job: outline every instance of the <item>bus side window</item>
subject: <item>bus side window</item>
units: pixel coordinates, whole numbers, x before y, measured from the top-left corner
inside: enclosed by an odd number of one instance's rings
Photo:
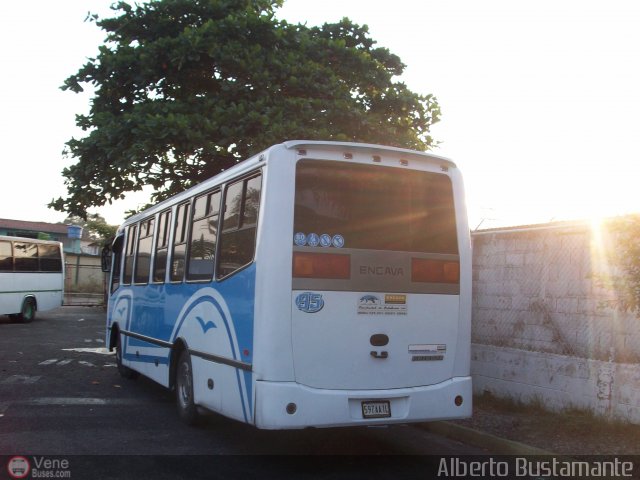
[[[139,232],[138,247],[136,253],[136,257],[134,283],[139,284],[145,284],[149,281],[151,253],[154,233],[155,221],[153,218],[140,222]]]
[[[185,261],[188,232],[187,226],[188,222],[190,207],[189,202],[178,206],[177,210],[173,245],[171,262],[170,279],[173,282],[179,282],[183,280],[185,271]]]
[[[218,231],[218,224],[221,193],[217,191],[197,197],[194,203],[194,210],[193,221],[191,227],[191,242],[189,250],[189,260],[187,276],[187,280],[211,280],[213,276],[214,266],[214,261]]]
[[[16,271],[22,271],[35,272],[39,270],[38,253],[38,249],[36,244],[24,242],[14,242],[15,268]]]
[[[261,176],[258,175],[230,184],[225,191],[224,212],[221,230],[220,245],[220,256],[218,262],[217,278],[222,278],[230,274],[252,262],[254,258],[258,215],[261,195]]]
[[[160,214],[158,230],[158,235],[154,260],[153,275],[153,282],[158,283],[163,283],[165,280],[165,276],[167,268],[168,249],[169,241],[169,236],[171,221],[171,212],[170,210]]]
[[[136,230],[136,225],[132,225],[128,227],[127,234],[127,240],[125,252],[125,260],[124,265],[123,278],[122,283],[126,285],[131,284],[133,271],[134,254],[135,250]]]
[[[13,257],[12,246],[11,242],[7,241],[0,241],[0,271],[13,271]]]

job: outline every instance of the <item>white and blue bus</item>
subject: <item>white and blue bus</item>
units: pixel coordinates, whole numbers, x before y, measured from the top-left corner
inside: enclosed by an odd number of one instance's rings
[[[470,370],[471,265],[470,241],[460,172],[450,160],[421,152],[376,145],[337,142],[289,141],[271,148],[198,185],[128,219],[119,229],[112,248],[106,344],[116,351],[117,368],[125,378],[142,374],[175,391],[179,415],[185,422],[193,424],[202,408],[266,429],[386,424],[470,417],[472,397]]]
[[[10,315],[12,319],[22,322],[29,322],[33,320],[38,310],[43,311],[59,307],[63,304],[64,290],[64,269],[62,244],[59,242],[7,236],[0,236],[0,315]]]

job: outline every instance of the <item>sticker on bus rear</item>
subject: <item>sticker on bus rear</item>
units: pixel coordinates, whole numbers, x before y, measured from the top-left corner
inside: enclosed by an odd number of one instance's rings
[[[324,233],[326,234],[321,234],[320,239],[320,245],[323,247],[330,247],[332,244],[332,237],[328,234]]]
[[[324,301],[322,295],[317,293],[309,292],[305,292],[297,295],[295,302],[298,309],[306,313],[315,313],[320,311],[324,306]]]
[[[447,349],[447,344],[414,344],[408,346],[408,352],[411,356],[411,360],[414,362],[431,361],[440,361],[444,360]]]
[[[301,247],[307,246],[314,247],[320,246],[326,248],[330,247],[339,248],[343,248],[345,244],[345,240],[343,236],[339,234],[331,235],[326,233],[319,235],[315,233],[311,233],[307,234],[303,232],[295,232],[293,240],[295,245]]]
[[[383,299],[378,296],[369,294],[359,298],[357,315],[407,315],[407,308],[406,295],[396,294],[386,294]]]
[[[307,244],[312,247],[317,247],[320,243],[320,238],[318,234],[314,233],[310,233],[307,237]]]
[[[332,241],[333,246],[337,248],[341,248],[344,246],[345,242],[344,237],[341,235],[337,234],[333,236]]]
[[[307,243],[307,237],[305,233],[299,232],[294,235],[294,243],[298,246],[305,246]]]

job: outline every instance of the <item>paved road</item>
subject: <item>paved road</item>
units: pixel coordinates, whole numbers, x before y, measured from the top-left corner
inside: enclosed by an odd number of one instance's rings
[[[162,387],[142,377],[136,380],[125,380],[118,375],[113,354],[108,353],[104,347],[104,311],[95,308],[65,307],[52,312],[41,312],[31,324],[12,324],[7,317],[0,317],[0,455],[118,455],[125,454],[148,455],[284,455],[299,454],[306,455],[329,454],[368,455],[425,454],[446,455],[485,454],[482,450],[443,438],[415,426],[402,426],[386,428],[351,428],[293,431],[262,431],[216,415],[208,416],[200,427],[189,427],[182,424],[177,417],[172,394]]]

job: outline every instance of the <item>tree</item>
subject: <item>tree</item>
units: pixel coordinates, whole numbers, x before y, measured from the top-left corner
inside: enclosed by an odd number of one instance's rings
[[[599,283],[611,289],[614,293],[614,299],[609,304],[622,310],[634,313],[640,317],[640,240],[640,213],[621,217],[608,222],[607,229],[612,239],[609,243],[612,247],[609,252],[609,262],[615,269],[607,275],[598,276]]]
[[[50,207],[84,217],[88,207],[105,205],[149,184],[155,190],[153,201],[161,200],[211,176],[273,144],[296,138],[370,142],[423,150],[435,144],[428,130],[439,118],[439,106],[433,95],[417,95],[396,79],[405,67],[399,58],[384,48],[376,48],[365,27],[347,20],[312,28],[275,19],[274,13],[283,0],[158,0],[133,6],[121,1],[111,8],[118,14],[103,20],[92,14],[87,18],[108,33],[97,55],[64,82],[62,89],[80,93],[88,83],[96,88],[88,115],[76,115],[76,122],[88,135],[66,142],[65,155],[78,161],[63,171],[69,196],[51,201]]]

